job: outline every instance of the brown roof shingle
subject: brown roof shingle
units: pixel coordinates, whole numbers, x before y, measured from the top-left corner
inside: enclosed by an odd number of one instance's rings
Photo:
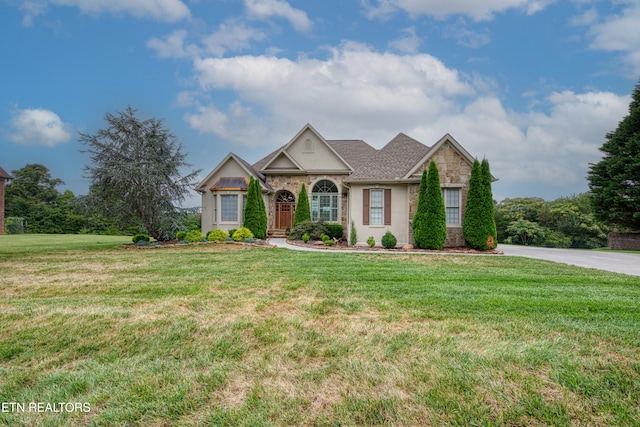
[[[376,155],[369,161],[363,164],[349,176],[348,181],[373,181],[394,180],[404,177],[416,164],[421,159],[427,154],[430,148],[416,140],[402,133],[400,133],[381,149],[377,151]]]

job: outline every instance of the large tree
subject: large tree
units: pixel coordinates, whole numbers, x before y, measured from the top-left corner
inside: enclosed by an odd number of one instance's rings
[[[11,171],[14,178],[6,187],[6,204],[5,211],[6,217],[20,217],[25,219],[27,224],[27,232],[36,233],[63,233],[65,216],[58,204],[60,194],[56,187],[65,183],[60,179],[52,177],[48,168],[41,164],[28,164],[20,169]]]
[[[424,171],[422,177],[420,185],[418,205],[416,213],[413,220],[413,233],[416,244],[419,248],[441,250],[447,238],[446,219],[446,213],[440,185],[439,172],[435,162],[431,161],[428,172]]]
[[[640,231],[640,83],[635,88],[629,108],[629,115],[622,120],[615,131],[607,134],[606,141],[600,149],[604,154],[603,160],[595,164],[590,164],[590,170],[588,174],[589,185],[592,195],[592,204],[596,218],[608,224]]]
[[[177,139],[164,125],[163,121],[155,118],[141,120],[136,117],[136,110],[129,106],[125,110],[115,115],[108,113],[104,116],[108,127],[99,130],[94,134],[80,133],[80,141],[86,146],[92,162],[85,168],[91,184],[90,190],[102,212],[122,225],[137,221],[147,230],[150,236],[161,241],[171,238],[178,226],[179,212],[177,205],[184,200],[194,183],[195,178],[199,171],[193,171],[183,175],[182,170],[192,167],[186,160],[186,155]]]

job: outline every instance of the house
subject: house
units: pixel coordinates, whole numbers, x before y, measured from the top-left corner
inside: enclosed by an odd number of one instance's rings
[[[195,188],[202,196],[202,233],[215,229],[229,230],[242,227],[243,213],[249,179],[253,177],[260,182],[268,218],[269,235],[283,235],[286,229],[293,226],[293,214],[302,183],[306,184],[313,221],[337,222],[342,224],[347,238],[353,220],[359,244],[364,244],[370,235],[379,243],[387,230],[392,232],[400,245],[413,243],[411,221],[416,211],[420,178],[423,171],[433,159],[439,168],[441,186],[446,208],[448,237],[445,246],[463,246],[462,224],[471,169],[474,159],[451,135],[446,134],[430,148],[401,132],[381,149],[375,149],[362,140],[327,140],[308,123],[285,145],[252,164],[230,152]]]
[[[4,234],[4,228],[5,230],[4,221],[5,197],[5,182],[14,178],[5,171],[5,170],[0,167],[0,235]]]

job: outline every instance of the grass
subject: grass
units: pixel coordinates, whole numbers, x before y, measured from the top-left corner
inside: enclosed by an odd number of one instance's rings
[[[0,412],[0,425],[112,425],[197,426],[482,425],[486,426],[565,425],[640,425],[640,278],[522,258],[421,255],[311,253],[223,244],[151,249],[122,249],[102,236],[2,236],[0,244],[0,402],[89,402],[90,412],[56,413]]]

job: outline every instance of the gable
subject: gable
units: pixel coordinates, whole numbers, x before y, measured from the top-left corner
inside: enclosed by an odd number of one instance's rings
[[[195,190],[202,194],[215,188],[220,188],[221,183],[228,186],[232,179],[234,184],[244,181],[249,182],[251,176],[258,179],[262,186],[269,188],[269,186],[262,181],[263,176],[254,171],[252,167],[242,159],[231,152],[227,157],[223,160],[196,186]],[[239,188],[234,186],[233,188]]]
[[[308,123],[299,133],[260,169],[266,173],[271,172],[279,172],[284,169],[309,172],[349,172],[353,169],[320,134]]]
[[[449,182],[463,180],[463,178],[454,178],[457,176],[467,176],[470,172],[474,159],[451,135],[446,134],[421,158],[405,177],[405,179],[420,178],[423,170],[428,167],[431,160],[434,160],[438,166],[441,177],[448,177]]]

